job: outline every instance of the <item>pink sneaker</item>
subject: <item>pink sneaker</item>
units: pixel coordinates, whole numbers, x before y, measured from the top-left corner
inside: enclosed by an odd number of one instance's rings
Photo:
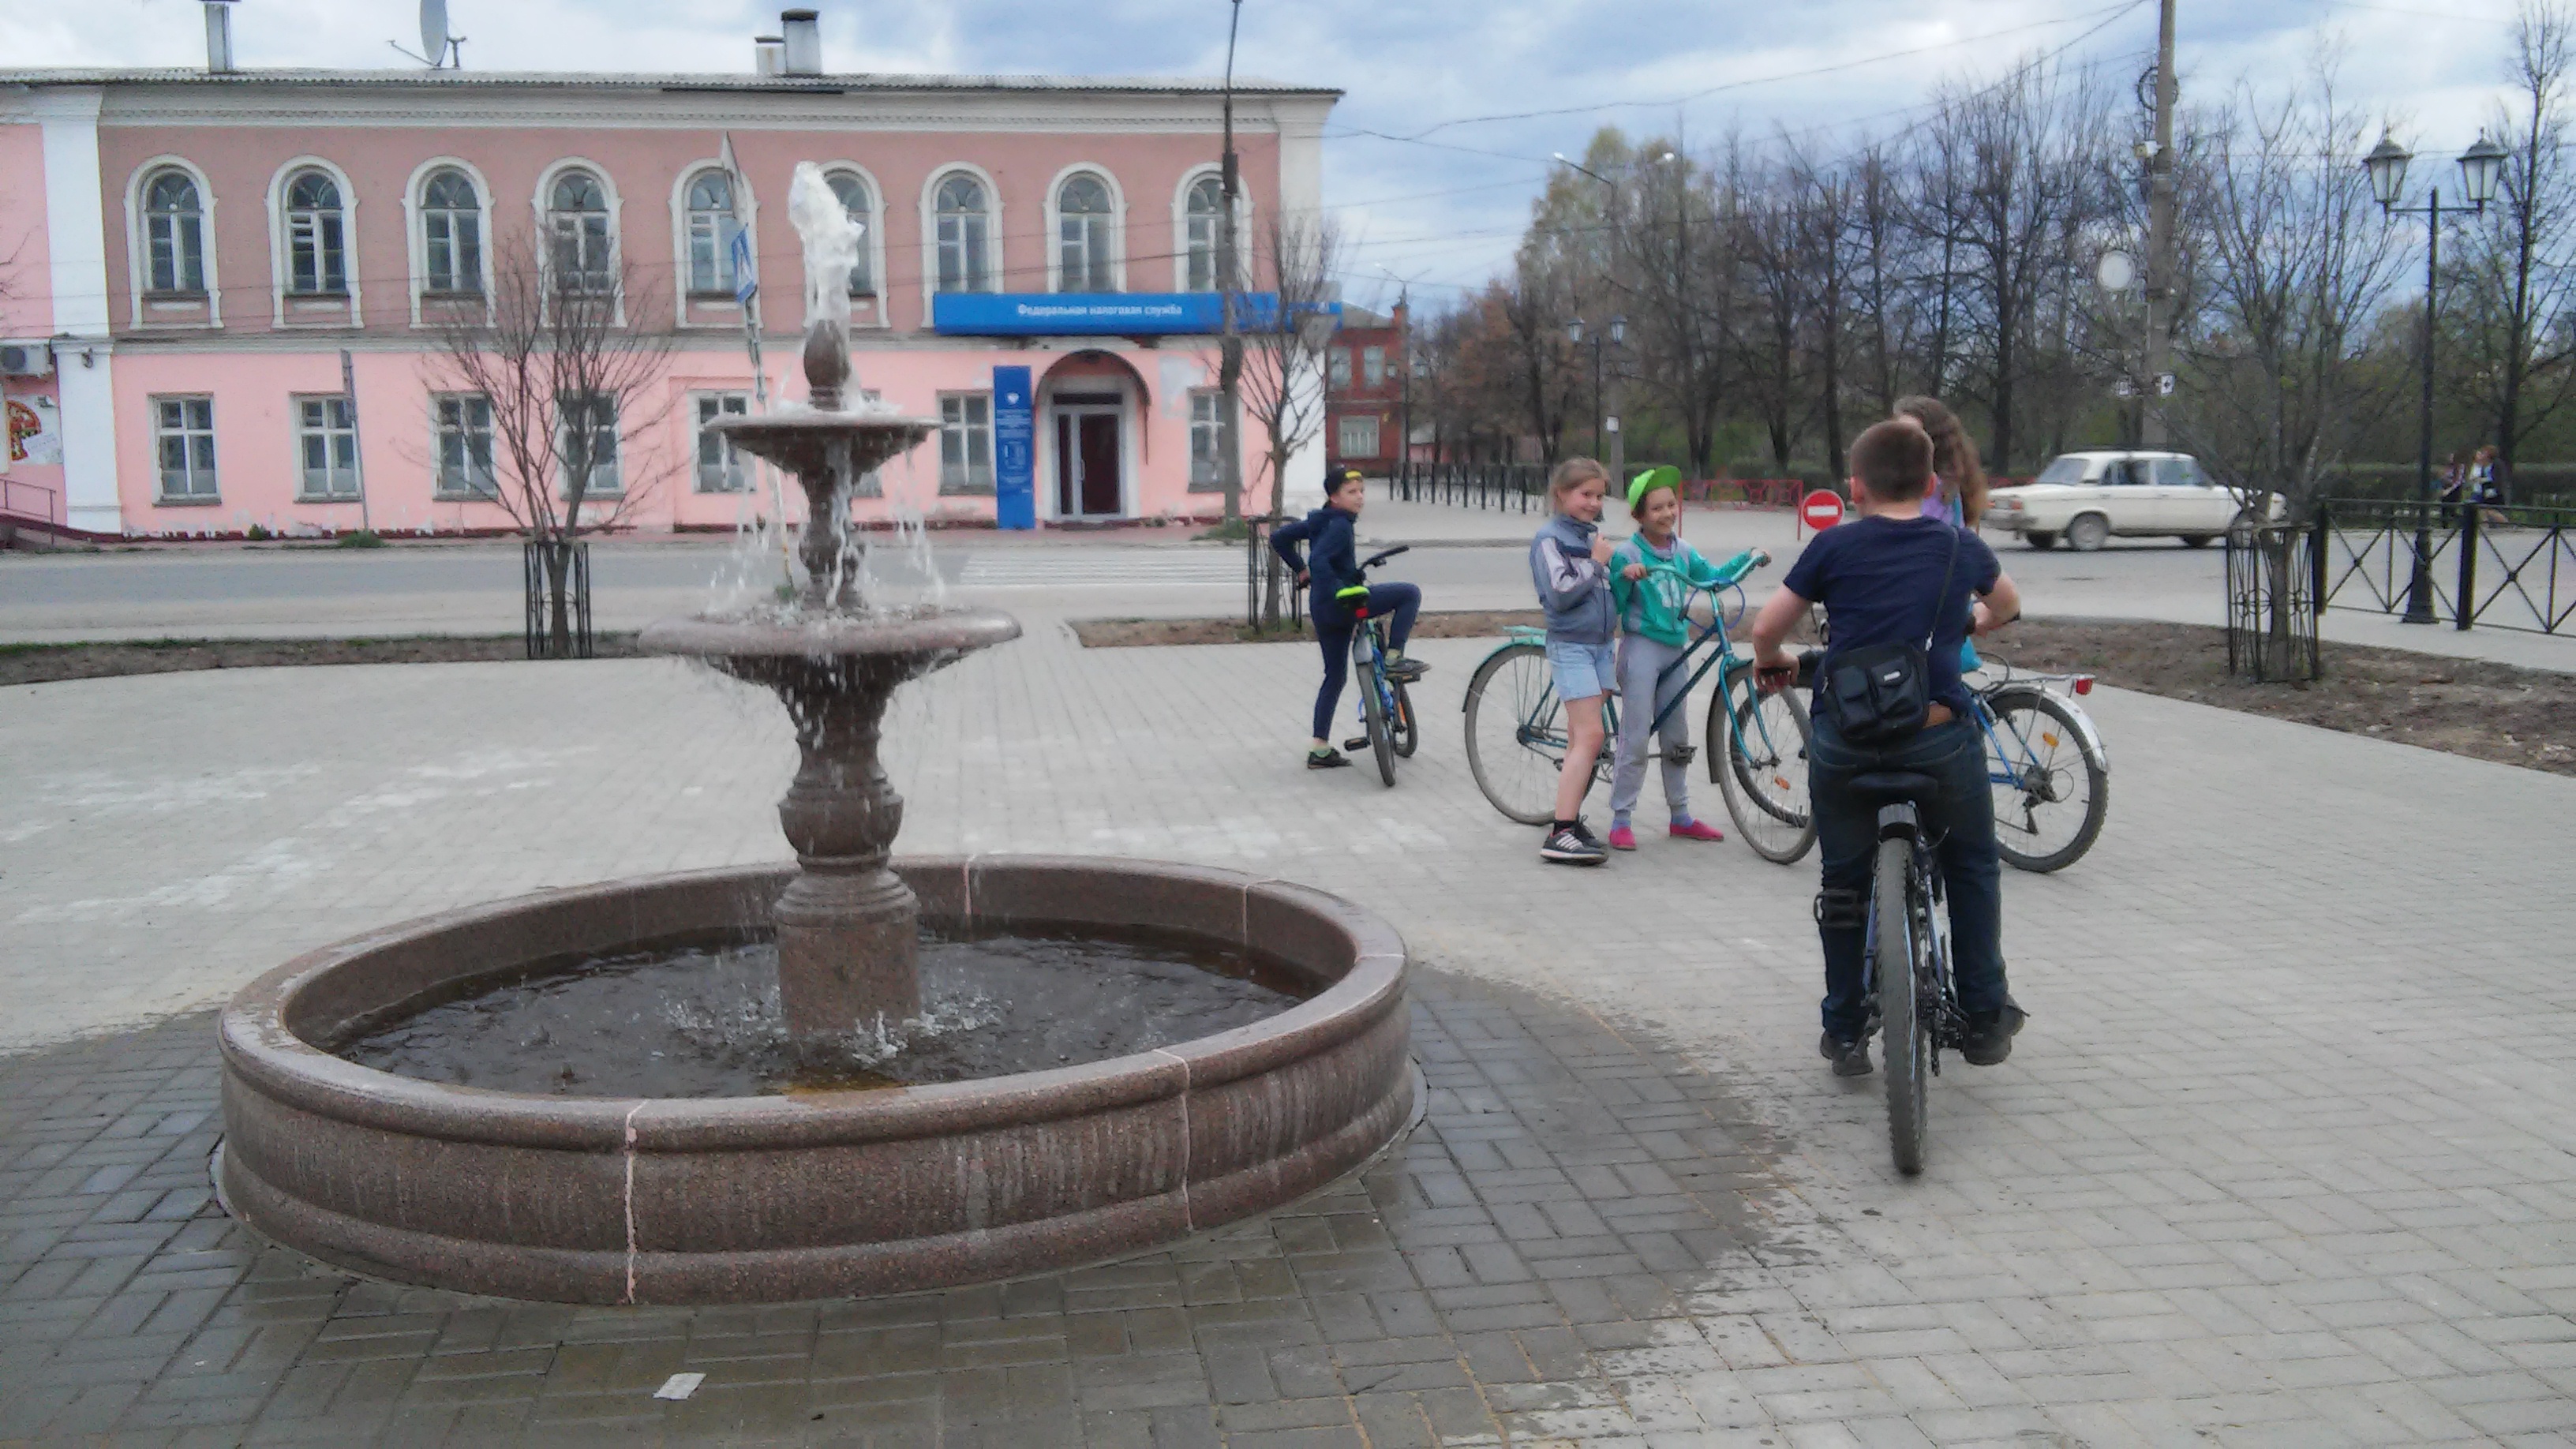
[[[1613,828],[1607,835],[1606,842],[1611,849],[1625,851],[1634,851],[1637,847],[1636,841],[1632,828],[1622,825]]]
[[[1670,825],[1667,832],[1673,837],[1703,841],[1724,841],[1724,833],[1706,822],[1694,819],[1689,825]]]

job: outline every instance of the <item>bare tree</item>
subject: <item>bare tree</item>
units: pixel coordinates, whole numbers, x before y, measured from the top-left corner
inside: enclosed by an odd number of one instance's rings
[[[488,412],[490,454],[463,459],[477,493],[503,510],[519,533],[538,546],[550,602],[547,629],[551,655],[564,658],[574,648],[567,584],[577,537],[621,525],[650,496],[669,463],[647,440],[657,435],[670,414],[660,387],[674,336],[650,310],[657,289],[639,285],[623,261],[604,265],[570,245],[549,250],[525,230],[495,239],[492,293],[479,305],[455,306],[437,322],[437,347],[425,365],[430,391]]]
[[[1261,273],[1276,281],[1276,306],[1248,310],[1240,329],[1244,349],[1240,385],[1244,408],[1263,448],[1253,480],[1255,489],[1265,477],[1269,486],[1268,522],[1274,526],[1281,520],[1287,470],[1292,459],[1319,439],[1326,420],[1326,357],[1332,326],[1330,307],[1339,293],[1334,279],[1344,268],[1343,246],[1337,226],[1330,218],[1301,219],[1273,214],[1255,239]],[[1264,545],[1262,529],[1247,529],[1247,625],[1277,626],[1285,573],[1275,553]],[[1258,611],[1249,605],[1257,593]]]
[[[2446,351],[2466,369],[2452,386],[2492,417],[2500,480],[2509,490],[2521,446],[2576,397],[2576,326],[2570,326],[2576,295],[2576,177],[2571,175],[2568,73],[2576,35],[2576,16],[2558,4],[2527,0],[2518,16],[2506,70],[2515,94],[2496,122],[2509,153],[2499,199],[2472,237],[2455,286],[2444,297],[2458,340]]]

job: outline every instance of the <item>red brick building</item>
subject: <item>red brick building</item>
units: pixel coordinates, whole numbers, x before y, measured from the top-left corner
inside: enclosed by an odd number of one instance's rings
[[[1347,303],[1327,356],[1325,444],[1328,474],[1335,477],[1352,467],[1373,478],[1391,474],[1403,452],[1407,309],[1400,302],[1387,317]]]

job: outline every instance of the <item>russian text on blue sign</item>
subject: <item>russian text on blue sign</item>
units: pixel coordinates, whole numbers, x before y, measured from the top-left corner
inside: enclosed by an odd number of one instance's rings
[[[1053,294],[947,292],[933,297],[932,326],[939,333],[974,335],[1107,335],[1128,336],[1220,333],[1224,327],[1223,295],[1212,293]],[[1246,331],[1267,330],[1275,324],[1279,303],[1276,293],[1249,293],[1237,295],[1237,327]],[[1339,319],[1339,302],[1318,309]]]
[[[1033,386],[1032,371],[1028,366],[997,366],[992,370],[994,450],[997,526],[1014,530],[1035,527]]]

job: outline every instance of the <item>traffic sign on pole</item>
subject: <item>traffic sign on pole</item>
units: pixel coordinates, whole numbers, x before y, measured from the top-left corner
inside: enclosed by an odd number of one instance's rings
[[[1807,527],[1819,532],[1834,526],[1842,520],[1844,513],[1843,499],[1831,491],[1819,490],[1805,496],[1800,511],[1802,520]]]

